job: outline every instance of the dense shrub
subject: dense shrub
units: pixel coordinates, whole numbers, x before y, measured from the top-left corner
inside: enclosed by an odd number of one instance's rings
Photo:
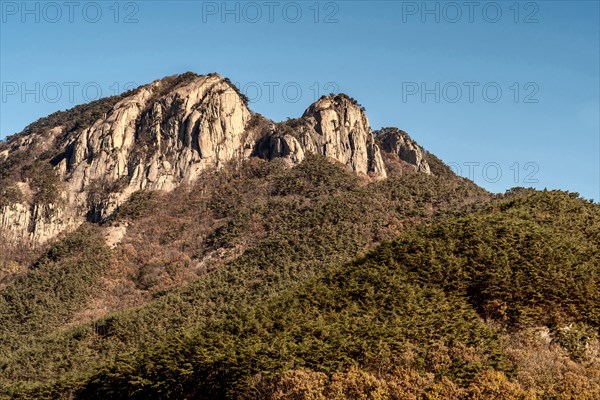
[[[20,203],[24,201],[24,196],[21,190],[16,186],[10,186],[0,189],[0,208],[5,206],[9,206],[16,203]]]
[[[515,367],[502,354],[502,345],[493,329],[484,323],[484,317],[490,318],[485,305],[493,301],[505,304],[506,319],[499,321],[506,328],[582,321],[598,329],[598,278],[597,240],[598,207],[565,193],[542,192],[493,203],[489,208],[464,217],[447,219],[409,232],[365,257],[347,265],[332,265],[308,283],[283,292],[257,305],[236,307],[184,340],[176,340],[130,357],[126,357],[97,375],[84,392],[84,396],[115,396],[119,398],[169,398],[194,393],[196,398],[236,398],[253,386],[256,374],[282,372],[304,368],[322,374],[308,380],[318,387],[297,388],[299,392],[316,396],[325,391],[323,379],[355,366],[392,374],[396,368],[401,367],[450,379],[443,387],[454,392],[449,398],[532,398],[555,391],[552,387],[525,388],[508,380],[503,372],[512,376]],[[341,396],[363,395],[367,398],[394,398],[385,378],[379,388],[370,384],[356,388],[340,386]],[[548,221],[546,211],[569,213]],[[575,227],[582,231],[582,235],[565,235]],[[573,340],[563,336],[568,351]],[[139,383],[134,386],[127,384],[132,380]]]
[[[410,175],[370,183],[319,157],[310,157],[292,170],[279,163],[256,160],[203,175],[195,185],[166,194],[138,193],[117,212],[114,223],[129,223],[126,239],[115,250],[111,274],[127,273],[139,280],[140,290],[153,292],[154,299],[143,306],[115,312],[87,324],[49,326],[49,332],[21,343],[14,340],[3,342],[0,372],[3,394],[12,398],[213,398],[388,398],[560,398],[562,392],[573,398],[593,398],[598,389],[593,347],[599,325],[598,280],[600,231],[598,206],[569,193],[516,190],[489,202],[487,194],[465,181],[442,176]],[[529,339],[514,343],[521,331],[548,324],[551,338],[547,343]],[[34,316],[48,311],[67,322],[75,309],[67,296],[63,309],[48,301]],[[46,255],[54,265],[73,250],[61,245]],[[7,326],[28,313],[6,309]],[[89,292],[60,288],[83,300]],[[25,276],[20,291],[27,292],[34,281]],[[184,281],[176,281],[192,268],[199,268]]]
[[[93,293],[99,279],[108,266],[109,252],[96,228],[83,226],[49,248],[47,252],[33,264],[30,270],[10,285],[0,290],[0,335],[5,343],[13,340],[17,343],[31,337],[47,332],[64,325],[75,311],[85,306],[85,302]]]

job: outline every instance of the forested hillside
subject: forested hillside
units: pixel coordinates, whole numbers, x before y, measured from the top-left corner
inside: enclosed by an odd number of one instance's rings
[[[276,162],[253,161],[212,173],[196,184],[168,194],[149,192],[135,195],[101,226],[86,225],[53,245],[26,272],[2,288],[2,357],[0,361],[3,395],[8,398],[199,398],[381,399],[428,398],[590,398],[599,396],[598,330],[600,322],[600,207],[572,194],[521,189],[493,198],[470,183],[457,178],[410,174],[379,181],[365,181],[340,166],[315,156],[290,169]],[[127,224],[127,234],[113,250],[104,245],[103,231]],[[211,254],[213,263],[196,263]]]

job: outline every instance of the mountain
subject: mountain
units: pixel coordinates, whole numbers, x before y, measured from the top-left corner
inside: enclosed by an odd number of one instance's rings
[[[103,99],[41,119],[0,144],[0,398],[33,399],[423,399],[551,399],[600,397],[600,258],[600,207],[571,193],[518,188],[495,196],[456,174],[397,127],[372,130],[362,106],[345,94],[321,97],[298,118],[277,123],[249,110],[244,97],[225,77],[187,73],[159,80],[117,97]]]
[[[57,113],[26,128],[24,132],[10,137],[0,148],[2,194],[0,219],[1,227],[20,238],[28,237],[35,242],[45,242],[65,230],[72,229],[87,221],[100,221],[107,217],[134,192],[145,189],[170,191],[183,183],[194,182],[203,171],[209,168],[219,168],[228,162],[256,157],[267,159],[283,158],[291,164],[301,162],[307,153],[320,154],[346,165],[354,172],[384,179],[387,175],[380,149],[364,112],[356,102],[345,95],[323,97],[308,108],[301,118],[277,124],[249,110],[243,96],[229,80],[217,74],[201,76],[189,73],[159,80],[118,97],[100,100],[63,113]],[[420,148],[412,141],[390,134],[382,143],[392,152],[425,174],[430,172]]]

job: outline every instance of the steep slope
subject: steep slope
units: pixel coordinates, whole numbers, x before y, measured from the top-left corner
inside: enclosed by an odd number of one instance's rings
[[[276,241],[271,237],[220,272],[211,273],[186,290],[173,292],[145,306],[33,342],[14,353],[14,361],[3,360],[3,374],[10,372],[19,384],[7,385],[5,394],[15,397],[55,398],[61,396],[80,398],[288,398],[342,398],[377,395],[381,398],[438,397],[451,399],[594,398],[600,393],[598,370],[600,210],[598,206],[563,192],[518,192],[467,215],[445,218],[410,229],[367,255],[347,264],[341,257],[319,259],[307,275],[308,258],[301,261],[302,269],[297,271],[294,260],[312,256],[297,251],[317,244],[325,236],[317,234],[313,245],[302,234],[290,244],[285,236]],[[38,387],[35,358],[58,370],[54,378]],[[341,241],[331,248],[343,250]]]
[[[87,126],[68,129],[65,125],[51,126],[12,138],[3,152],[5,159],[3,169],[17,157],[32,151],[49,153],[51,170],[42,156],[38,162],[44,164],[33,170],[43,169],[49,178],[38,187],[31,187],[32,178],[15,182],[11,186],[22,193],[33,192],[32,207],[25,203],[5,204],[2,213],[2,225],[20,237],[31,236],[33,240],[42,242],[55,236],[66,228],[78,226],[85,220],[100,220],[107,216],[135,191],[148,188],[170,190],[180,183],[193,181],[203,169],[221,165],[244,152],[245,147],[252,148],[252,144],[246,144],[244,135],[246,124],[250,118],[250,112],[232,85],[216,74],[202,76],[188,75],[163,79],[138,89],[118,101],[100,117]],[[39,197],[39,193],[44,190],[53,192],[51,196]]]
[[[344,94],[333,96],[324,96],[308,108],[300,119],[289,121],[276,127],[273,132],[263,144],[259,150],[262,156],[268,159],[283,157],[293,163],[303,160],[306,153],[320,154],[340,162],[350,167],[354,171],[365,174],[372,173],[384,179],[387,175],[379,149],[375,143],[367,117],[362,108],[352,99]]]
[[[600,289],[600,208],[565,192],[518,194],[469,216],[449,219],[415,229],[350,264],[333,266],[306,283],[277,295],[263,303],[240,308],[185,339],[162,344],[133,359],[126,357],[91,380],[83,395],[100,399],[102,394],[125,398],[166,398],[193,394],[194,398],[241,397],[254,374],[302,368],[329,375],[357,365],[373,373],[394,375],[400,367],[424,373],[432,371],[451,380],[429,388],[429,395],[436,394],[448,398],[546,398],[550,397],[595,398],[600,394],[598,343]],[[544,384],[544,371],[523,370],[530,367],[500,335],[507,329],[525,331],[531,327],[539,330],[529,341],[547,351],[551,349],[581,362],[580,367],[563,358],[563,372],[553,371],[555,380]],[[398,398],[423,388],[414,382],[413,387],[387,386],[388,395],[380,394],[383,398]],[[361,396],[375,390],[365,381]],[[307,383],[300,380],[290,384],[306,388]],[[549,327],[549,341],[545,341],[545,330],[538,327]],[[541,368],[552,369],[552,357]],[[183,354],[188,364],[184,366],[177,361]],[[148,384],[130,385],[131,380]],[[384,390],[385,377],[378,390]],[[511,384],[506,375],[515,377]]]
[[[428,175],[408,175],[373,181],[357,176],[340,164],[328,162],[321,156],[310,155],[300,164],[290,170],[284,160],[266,161],[255,159],[225,167],[218,171],[206,170],[192,186],[167,193],[145,192],[137,194],[116,211],[115,217],[98,229],[105,230],[126,226],[126,234],[112,251],[110,263],[91,267],[86,264],[73,268],[69,280],[82,283],[77,290],[70,288],[67,293],[77,293],[77,298],[61,294],[63,285],[49,279],[60,273],[62,263],[71,265],[70,254],[82,251],[61,241],[56,244],[65,258],[52,263],[38,263],[42,268],[25,273],[0,292],[3,296],[17,289],[23,295],[0,305],[3,344],[0,350],[1,386],[10,381],[20,388],[50,384],[58,380],[79,379],[124,352],[147,347],[150,343],[167,338],[182,329],[200,329],[214,316],[223,315],[243,304],[250,304],[311,277],[330,264],[349,261],[356,255],[416,224],[449,210],[459,210],[471,203],[488,199],[489,195],[469,182],[460,179],[448,180]],[[103,247],[101,232],[80,229],[66,238],[66,243],[78,243],[78,235],[92,236],[89,240]],[[26,313],[14,312],[20,304],[38,304]],[[91,291],[89,270],[100,274]],[[66,310],[55,306],[59,301],[65,304]],[[18,326],[39,327],[22,330]],[[42,305],[35,301],[44,298]]]
[[[74,229],[85,221],[103,221],[134,192],[145,189],[170,191],[182,184],[195,181],[202,170],[221,167],[230,160],[240,161],[255,156],[267,159],[283,158],[291,164],[300,163],[307,154],[320,154],[343,164],[356,173],[385,178],[388,174],[364,110],[352,99],[345,95],[325,96],[309,107],[300,119],[277,124],[251,112],[247,107],[245,98],[229,80],[215,73],[203,76],[187,73],[159,80],[118,97],[108,98],[42,119],[0,144],[0,229],[15,239],[30,239],[35,243],[44,243],[64,231]],[[414,152],[401,150],[408,146],[405,142],[389,149],[422,173],[429,173],[426,161]]]

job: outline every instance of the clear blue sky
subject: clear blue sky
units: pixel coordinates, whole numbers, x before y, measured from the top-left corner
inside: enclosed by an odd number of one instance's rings
[[[66,109],[101,95],[122,91],[128,84],[143,84],[167,75],[190,71],[198,73],[218,72],[236,81],[252,100],[251,108],[275,120],[298,116],[320,95],[335,91],[348,93],[366,107],[372,127],[396,126],[407,131],[419,143],[467,176],[472,164],[474,181],[490,190],[501,191],[516,185],[575,191],[590,199],[600,200],[599,7],[598,1],[483,2],[440,2],[362,1],[232,2],[173,1],[75,2],[72,7],[59,2],[2,2],[0,42],[2,94],[0,124],[0,138],[19,131],[29,123],[52,112]]]

